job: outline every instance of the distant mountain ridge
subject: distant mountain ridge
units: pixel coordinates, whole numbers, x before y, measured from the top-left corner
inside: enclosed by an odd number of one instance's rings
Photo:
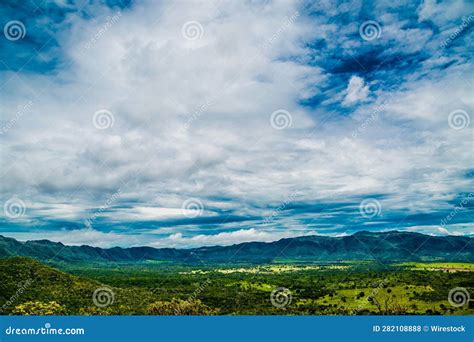
[[[251,263],[267,263],[276,261],[299,262],[331,262],[345,260],[377,260],[382,262],[405,261],[451,261],[474,262],[473,238],[464,236],[433,236],[410,232],[393,231],[383,232],[370,232],[363,231],[343,237],[332,237],[316,235],[282,239],[274,242],[249,242],[228,246],[217,246],[186,249],[141,247],[120,248],[122,247],[104,248],[86,246],[67,246],[59,242],[43,240],[21,242],[11,238],[0,236],[0,257],[23,256],[32,257],[42,261],[61,262],[139,262],[148,260],[165,261],[184,263],[230,263],[234,262]]]

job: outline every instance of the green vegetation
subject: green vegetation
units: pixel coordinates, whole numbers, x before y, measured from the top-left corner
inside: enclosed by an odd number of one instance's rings
[[[148,306],[147,313],[151,315],[212,315],[217,313],[217,311],[211,309],[205,305],[199,300],[187,300],[173,299],[170,301],[158,301]]]
[[[237,264],[256,264],[263,265],[277,263],[285,265],[306,265],[314,263],[322,263],[337,264],[344,260],[353,262],[376,261],[387,263],[417,261],[444,262],[449,261],[474,262],[474,250],[471,246],[473,238],[465,236],[432,236],[409,232],[390,231],[386,232],[368,232],[362,231],[351,235],[340,237],[316,236],[318,235],[290,238],[267,243],[263,242],[251,242],[228,246],[218,246],[188,249],[140,247],[124,248],[119,247],[104,249],[88,246],[65,246],[61,243],[52,242],[47,240],[20,242],[14,239],[0,236],[0,257],[12,257],[19,253],[23,256],[32,257],[45,262],[88,263],[120,262],[125,263],[143,263],[145,259],[147,264],[160,266],[181,264],[192,265],[204,264],[208,265],[225,264],[231,262]]]
[[[36,301],[30,301],[16,306],[15,307],[12,312],[15,315],[63,315],[66,313],[66,309],[55,301],[52,301],[47,303]]]
[[[293,315],[433,314],[450,315],[474,314],[473,301],[459,307],[452,306],[448,300],[449,290],[458,287],[465,288],[472,295],[474,291],[473,263],[409,263],[389,265],[367,262],[348,262],[312,264],[289,264],[188,266],[157,262],[129,263],[105,263],[87,264],[57,263],[48,266],[28,257],[0,258],[0,306],[3,314],[38,315],[56,314],[79,315]],[[282,286],[290,290],[292,300],[281,307],[273,306],[270,299],[273,290]],[[111,290],[106,305],[98,305],[93,301],[95,291],[104,287]]]
[[[408,267],[412,270],[423,270],[444,271],[448,272],[469,271],[474,271],[474,263],[456,262],[435,262],[429,263],[409,262],[398,264],[401,266]]]

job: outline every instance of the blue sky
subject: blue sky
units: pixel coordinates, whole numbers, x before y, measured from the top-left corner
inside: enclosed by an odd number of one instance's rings
[[[0,37],[1,199],[0,234],[24,240],[45,238],[69,244],[181,247],[275,240],[308,234],[343,235],[362,230],[407,230],[433,234],[473,235],[474,118],[473,64],[474,3],[467,1],[376,1],[217,1],[18,1],[3,1],[0,10]]]

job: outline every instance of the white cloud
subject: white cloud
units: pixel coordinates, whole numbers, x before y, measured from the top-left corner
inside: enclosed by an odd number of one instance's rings
[[[46,231],[26,233],[14,232],[7,233],[6,236],[12,237],[21,241],[45,239],[52,241],[74,246],[87,245],[105,248],[109,248],[117,246],[149,246],[159,248],[167,248],[171,247],[180,248],[185,248],[220,245],[224,246],[254,241],[269,242],[276,241],[283,238],[287,238],[305,235],[312,235],[317,234],[313,231],[306,232],[284,231],[280,232],[260,231],[253,229],[243,229],[231,232],[225,232],[207,235],[202,234],[184,237],[182,233],[175,233],[165,237],[155,237],[147,235],[137,234],[123,234],[115,232],[102,232],[89,228],[76,230]]]
[[[443,25],[450,21],[457,19],[464,15],[468,15],[472,9],[472,5],[469,1],[461,0],[454,0],[449,2],[440,2],[433,0],[426,0],[419,6],[418,11],[419,20],[422,21],[427,20],[431,20],[439,25]]]
[[[365,83],[363,78],[356,76],[352,76],[349,81],[346,91],[346,96],[344,97],[343,104],[347,106],[360,102],[366,101],[368,99],[369,91],[369,87]]]
[[[452,224],[454,225],[449,225],[441,227],[442,226],[433,226],[429,225],[425,226],[415,226],[406,228],[407,231],[417,232],[425,234],[434,235],[442,235],[465,236],[474,236],[474,224]]]
[[[171,235],[167,238],[159,240],[150,244],[150,246],[157,247],[189,247],[208,246],[221,245],[223,246],[255,241],[266,242],[270,242],[279,240],[283,238],[287,238],[305,235],[312,235],[317,234],[313,231],[303,233],[294,231],[283,231],[279,232],[269,231],[261,231],[253,228],[251,229],[243,229],[231,232],[223,232],[216,234],[205,235],[201,234],[188,237],[184,237],[182,233],[176,233]]]
[[[77,246],[86,245],[104,248],[110,248],[116,246],[124,245],[128,246],[137,244],[141,245],[145,243],[145,240],[143,236],[135,235],[125,235],[112,232],[105,233],[93,229],[85,228],[86,229],[48,231],[35,231],[27,233],[21,232],[9,232],[4,235],[20,240],[19,241],[47,239],[54,242],[60,242],[66,245]],[[127,244],[123,244],[125,240]]]
[[[136,207],[132,208],[112,209],[108,212],[101,214],[102,217],[106,217],[112,221],[118,222],[129,221],[139,221],[160,220],[176,218],[181,218],[203,216],[209,217],[210,216],[215,216],[216,214],[210,211],[190,208],[189,209],[183,208],[170,208],[148,207]]]

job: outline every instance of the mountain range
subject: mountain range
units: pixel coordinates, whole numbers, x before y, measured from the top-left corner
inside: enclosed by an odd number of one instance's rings
[[[0,257],[23,256],[32,257],[41,261],[48,262],[126,262],[163,261],[181,263],[254,263],[287,262],[329,262],[353,260],[376,260],[382,262],[407,261],[451,261],[474,262],[473,238],[465,236],[433,236],[410,232],[393,231],[383,232],[372,232],[362,231],[351,235],[340,237],[332,237],[316,235],[283,239],[273,242],[250,242],[226,246],[217,246],[186,249],[142,247],[135,247],[127,248],[115,247],[106,249],[84,245],[80,246],[68,246],[58,242],[43,240],[21,242],[11,238],[0,236]]]

